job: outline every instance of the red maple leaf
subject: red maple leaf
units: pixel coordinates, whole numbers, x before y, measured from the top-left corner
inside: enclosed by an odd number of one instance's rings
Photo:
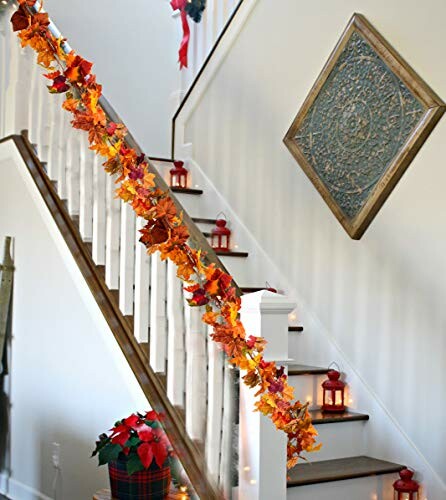
[[[144,228],[140,230],[142,235],[140,241],[149,247],[153,246],[153,245],[162,243],[168,240],[169,235],[167,230],[161,221],[154,221],[148,223]]]
[[[19,9],[12,15],[11,19],[12,27],[14,32],[23,30],[29,27],[31,22],[31,18],[29,14],[21,7],[19,7]]]

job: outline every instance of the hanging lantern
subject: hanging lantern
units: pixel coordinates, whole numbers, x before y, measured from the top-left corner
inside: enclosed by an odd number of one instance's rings
[[[188,170],[184,166],[184,161],[174,161],[174,167],[170,171],[170,187],[185,189],[187,188],[187,184]]]
[[[345,383],[339,379],[341,374],[338,365],[335,363],[329,366],[328,375],[328,380],[326,380],[322,383],[323,393],[323,404],[321,408],[323,412],[331,412],[340,413],[345,412],[346,409],[344,401],[345,391]],[[339,370],[329,368],[334,364]]]
[[[216,227],[212,230],[211,237],[211,244],[213,248],[217,251],[230,252],[230,241],[231,231],[226,227],[227,223],[226,219],[217,218],[216,223]]]
[[[413,479],[414,472],[406,468],[399,472],[400,478],[393,483],[394,491],[394,500],[419,500],[419,483]]]

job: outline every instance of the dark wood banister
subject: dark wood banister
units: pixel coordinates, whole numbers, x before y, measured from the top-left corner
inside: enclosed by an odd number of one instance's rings
[[[0,140],[0,144],[9,141],[13,141],[56,223],[106,320],[152,408],[167,415],[164,426],[171,442],[174,447],[197,494],[201,499],[222,500],[222,495],[218,487],[210,478],[203,454],[195,442],[190,439],[185,432],[183,418],[167,397],[164,386],[157,375],[150,366],[146,355],[134,336],[132,329],[120,310],[117,302],[99,272],[63,202],[59,197],[52,182],[47,175],[30,142],[27,137],[27,132],[23,130],[22,135],[13,135]]]
[[[173,161],[175,158],[175,143],[176,125],[176,121],[193,91],[221,42],[240,9],[244,1],[245,0],[240,0],[224,27],[200,69],[186,93],[172,119],[171,138],[171,156]]]
[[[181,458],[185,470],[199,497],[208,500],[221,499],[221,492],[211,479],[209,474],[202,474],[208,469],[203,454],[185,433],[181,417],[168,398],[163,387],[155,373],[149,365],[129,326],[126,322],[121,325],[122,334],[116,334],[113,328],[116,324],[116,317],[113,321],[107,318],[116,338],[152,407],[156,410],[166,413],[167,417],[165,427],[172,444]],[[179,213],[183,213],[183,221],[189,229],[191,246],[202,250],[204,263],[208,264],[212,263],[227,273],[226,268],[199,228],[182,206],[180,202],[168,186],[151,161],[147,158],[150,172],[154,174],[156,186],[164,191],[168,191]],[[181,110],[241,6],[244,0],[240,1],[206,59],[173,119],[173,124]],[[46,183],[50,183],[27,137],[14,136],[9,139],[13,139],[28,166],[30,162],[40,166]],[[100,104],[106,114],[108,119],[117,123],[124,123],[106,98],[102,96],[100,100]],[[144,152],[129,131],[125,141],[140,154]],[[74,239],[80,239],[71,219],[66,222]],[[60,37],[61,34],[52,20],[49,28],[55,37]],[[107,289],[102,291],[116,309],[115,303],[111,300],[111,292]],[[82,256],[87,259],[89,266],[95,266],[90,256],[86,253]],[[241,289],[233,279],[233,284],[238,295],[242,295]],[[29,9],[35,13],[41,7],[37,4]],[[79,246],[82,241],[76,241],[78,248],[71,251],[79,253]],[[52,204],[61,202],[56,194],[57,199],[52,200]],[[120,311],[114,310],[115,316],[120,317]],[[67,51],[71,50],[67,43],[63,48]],[[89,270],[84,277],[90,276]],[[106,316],[111,312],[109,307]]]

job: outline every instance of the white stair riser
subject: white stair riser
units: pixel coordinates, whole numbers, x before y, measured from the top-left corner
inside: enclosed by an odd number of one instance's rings
[[[323,445],[320,451],[316,453],[303,454],[311,462],[341,458],[345,458],[353,456],[360,456],[365,454],[365,432],[366,421],[354,421],[352,422],[344,422],[328,424],[316,425],[316,428],[319,434],[317,440],[317,442]]]
[[[322,382],[328,378],[324,375],[306,375],[292,376],[291,374],[289,382],[295,389],[295,396],[302,401],[310,401],[310,408],[314,409],[321,406],[322,402],[323,394],[321,386]]]
[[[291,488],[287,489],[287,500],[393,500],[393,491],[392,484],[398,475],[387,475],[370,477],[358,478],[350,480],[331,482]]]

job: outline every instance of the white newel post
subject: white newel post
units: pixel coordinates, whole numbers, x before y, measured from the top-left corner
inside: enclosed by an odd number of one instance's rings
[[[258,412],[253,411],[255,399],[254,395],[256,391],[247,388],[241,380],[240,385],[240,431],[239,492],[239,500],[286,500],[286,438],[285,434],[276,430],[272,422]],[[264,357],[266,361],[275,361],[279,366],[288,360],[288,315],[297,305],[285,296],[264,290],[255,293],[242,296],[241,319],[248,334],[265,338],[268,342]]]

